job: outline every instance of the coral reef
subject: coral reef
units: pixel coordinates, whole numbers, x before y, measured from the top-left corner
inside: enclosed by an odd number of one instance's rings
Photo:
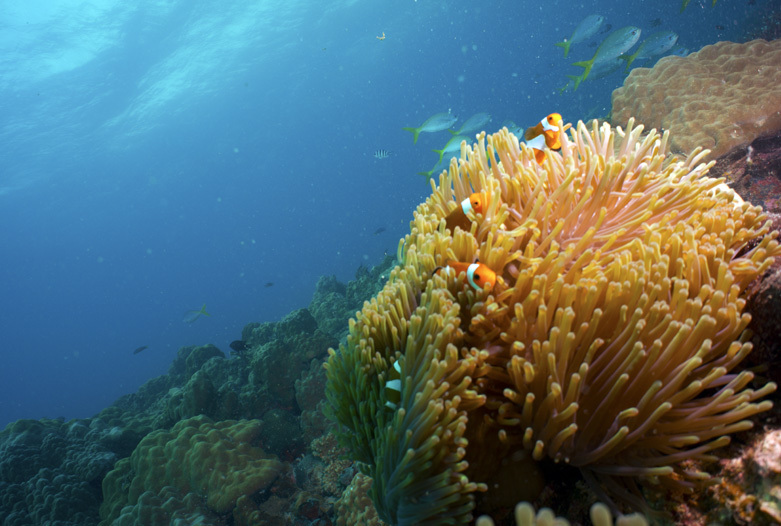
[[[712,175],[725,177],[727,184],[745,199],[762,206],[767,212],[775,230],[781,230],[781,131],[759,137],[746,146],[737,147],[718,159],[711,171]],[[777,336],[781,331],[781,322],[778,315],[781,311],[781,261],[776,261],[763,279],[752,284],[749,288],[748,311],[752,313],[752,320],[749,329],[754,332],[754,350],[747,359],[747,365],[753,366],[764,375],[776,382],[781,382],[781,342]]]
[[[506,129],[464,147],[425,203],[419,206],[398,254],[401,265],[392,271],[386,287],[351,321],[347,343],[329,357],[327,393],[340,439],[373,482],[370,492],[380,518],[392,524],[467,524],[478,494],[488,490],[492,507],[534,497],[539,488],[534,470],[553,462],[574,466],[601,496],[646,508],[640,489],[647,486],[685,493],[701,486],[711,478],[693,463],[713,461],[713,451],[730,443],[729,435],[751,428],[750,417],[773,406],[762,399],[776,388],[771,382],[753,390],[751,371],[733,371],[752,349],[744,331],[749,322],[743,291],[768,269],[781,251],[764,213],[709,176],[699,149],[684,159],[667,156],[668,135],[646,134],[630,120],[625,130],[578,124],[558,155],[549,151],[542,166]],[[444,218],[472,192],[483,192],[489,204],[485,213],[475,217],[469,231],[445,229]],[[473,290],[463,274],[434,271],[450,262],[478,260],[500,277],[494,289]],[[399,409],[389,410],[386,384],[395,365],[401,376]],[[505,483],[524,473],[527,484]]]
[[[680,152],[688,152],[697,147],[710,148],[713,157],[718,157],[737,145],[746,144],[763,134],[781,129],[781,54],[781,40],[756,40],[743,44],[721,42],[708,46],[685,57],[673,56],[661,58],[652,68],[634,68],[621,86],[612,93],[612,123],[623,126],[632,117],[647,126],[671,131],[671,149]]]
[[[319,279],[309,309],[317,321],[320,328],[341,340],[346,334],[348,330],[348,321],[367,299],[379,292],[386,281],[390,271],[395,264],[395,258],[387,255],[380,263],[370,269],[364,266],[359,267],[355,275],[355,280],[345,284],[338,281],[335,276],[324,276]]]
[[[715,177],[724,177],[728,185],[746,200],[763,207],[768,212],[772,214],[781,214],[781,129],[772,133],[763,135],[755,139],[748,144],[734,148],[717,159],[715,164],[711,170],[711,174]]]
[[[103,481],[104,502],[101,506],[101,516],[104,524],[112,524],[126,506],[137,506],[142,495],[150,492],[159,497],[166,486],[177,488],[184,493],[183,506],[187,501],[187,494],[192,493],[206,501],[205,513],[224,514],[232,512],[239,497],[251,495],[269,488],[286,466],[275,458],[266,454],[257,444],[262,423],[255,420],[214,422],[204,416],[197,416],[177,423],[170,431],[159,430],[151,433],[143,439],[130,457],[119,462]]]
[[[372,479],[367,477],[361,473],[357,473],[350,484],[345,490],[340,498],[335,505],[335,526],[350,526],[359,524],[363,526],[383,526],[385,523],[380,520],[369,496],[369,491],[372,485]]]
[[[148,381],[134,393],[124,396],[92,418],[65,422],[61,420],[17,420],[0,433],[0,523],[9,526],[48,525],[98,525],[100,503],[106,501],[111,524],[225,524],[228,520],[237,526],[270,523],[328,524],[332,506],[355,472],[350,461],[339,457],[334,438],[326,433],[327,422],[323,415],[325,372],[321,364],[329,346],[337,345],[337,339],[319,326],[346,328],[346,320],[370,294],[358,297],[366,291],[376,291],[379,278],[387,272],[388,258],[379,267],[358,269],[356,281],[339,285],[349,310],[329,310],[325,298],[317,293],[310,308],[319,311],[317,321],[306,308],[294,312],[278,322],[247,325],[242,333],[250,342],[250,350],[229,360],[215,345],[181,347],[167,374]],[[170,485],[138,489],[134,503],[127,501],[134,475],[130,455],[136,450],[149,452],[148,442],[170,435],[172,428],[200,420],[206,427],[206,417],[214,421],[208,438],[221,442],[211,446],[228,451],[238,450],[234,435],[224,433],[225,420],[262,419],[253,426],[264,451],[295,462],[285,466],[268,490],[259,492],[244,486],[230,496],[235,506],[230,512],[218,512],[207,505],[207,491],[193,492],[187,481],[177,480]],[[275,374],[286,379],[274,385],[285,394],[284,400],[277,398],[266,380]],[[196,455],[204,445],[188,449],[183,437],[177,454]],[[245,466],[231,469],[233,476],[242,476]]]
[[[44,419],[39,421],[21,420],[8,425],[0,434],[0,523],[7,526],[36,524],[81,525],[96,525],[99,521],[97,510],[101,500],[100,483],[117,458],[117,452],[110,448],[116,444],[114,430],[105,428],[99,421],[75,420],[67,422]]]

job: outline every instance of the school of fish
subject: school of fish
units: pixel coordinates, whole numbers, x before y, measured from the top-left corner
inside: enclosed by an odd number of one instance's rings
[[[613,25],[605,24],[605,16],[593,14],[584,18],[577,26],[569,38],[553,44],[564,49],[564,58],[568,57],[573,46],[580,47],[589,42],[597,49],[590,58],[577,61],[571,64],[583,69],[580,75],[567,75],[569,81],[558,91],[562,93],[568,89],[576,90],[585,80],[602,78],[621,70],[627,73],[635,61],[643,61],[645,65],[650,65],[653,61],[668,53],[679,54],[684,50],[681,46],[676,47],[678,35],[672,31],[662,30],[653,33],[641,42],[642,29],[632,25],[610,31]],[[607,34],[599,43],[593,42],[595,36]],[[661,25],[661,19],[652,21],[652,27]],[[633,53],[629,53],[639,41],[641,43]],[[688,4],[688,0],[684,0],[683,9]]]

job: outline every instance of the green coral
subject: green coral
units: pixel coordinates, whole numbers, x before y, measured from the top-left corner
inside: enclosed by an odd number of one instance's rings
[[[120,460],[103,481],[104,502],[101,508],[102,525],[112,524],[125,506],[136,506],[141,496],[149,492],[160,494],[166,486],[173,486],[185,493],[193,493],[205,499],[208,509],[215,513],[224,514],[232,510],[240,496],[254,494],[269,487],[284,468],[284,464],[265,453],[257,444],[262,423],[256,420],[214,422],[206,416],[197,416],[177,423],[170,431],[160,430],[151,433],[142,440],[129,459]]]

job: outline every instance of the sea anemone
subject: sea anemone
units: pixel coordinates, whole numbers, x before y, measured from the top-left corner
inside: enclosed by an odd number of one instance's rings
[[[547,459],[577,467],[603,499],[644,507],[640,486],[650,484],[689,492],[710,478],[685,460],[712,460],[712,451],[729,443],[729,434],[752,427],[749,418],[772,405],[760,399],[775,389],[774,383],[751,389],[752,373],[735,369],[752,348],[744,331],[750,320],[742,294],[748,284],[764,273],[781,250],[761,208],[744,202],[718,179],[709,178],[701,149],[684,159],[666,155],[668,137],[629,123],[626,131],[593,121],[590,129],[580,122],[565,139],[560,153],[548,151],[542,164],[506,129],[466,145],[432,187],[432,195],[416,209],[409,234],[399,244],[399,262],[384,289],[351,320],[347,343],[329,357],[327,392],[340,439],[374,482],[371,493],[381,519],[392,524],[467,524],[478,491],[503,502],[532,499],[539,486],[533,467]],[[496,286],[475,290],[463,274],[435,271],[451,262],[478,261],[498,274]],[[470,217],[471,229],[447,228],[445,218],[472,193],[481,193],[487,205],[481,214]],[[400,373],[400,401],[389,405],[387,383],[396,364]],[[500,471],[508,469],[526,476],[526,484],[504,484]]]

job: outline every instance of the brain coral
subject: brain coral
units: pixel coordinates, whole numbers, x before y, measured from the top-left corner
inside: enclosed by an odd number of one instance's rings
[[[261,424],[256,420],[214,422],[202,415],[178,422],[170,431],[160,430],[152,432],[141,441],[129,459],[122,459],[103,481],[104,502],[101,508],[102,524],[112,524],[124,506],[137,506],[141,496],[149,492],[160,494],[166,486],[172,486],[182,491],[204,497],[209,510],[221,514],[232,511],[239,497],[253,494],[270,486],[285,465],[263,451],[256,444]],[[145,503],[155,501],[147,494]]]
[[[688,152],[698,146],[711,149],[714,157],[720,156],[736,146],[751,142],[759,135],[781,129],[781,40],[756,40],[743,44],[720,42],[684,57],[672,56],[660,59],[653,68],[634,68],[622,86],[613,92],[612,121],[623,126],[632,117],[646,125],[671,131],[671,146],[674,151]]]
[[[428,199],[415,212],[410,234],[399,244],[399,261],[383,290],[351,320],[348,341],[329,357],[327,395],[340,439],[374,482],[370,493],[381,519],[391,524],[467,524],[477,495],[484,491],[499,504],[535,497],[538,464],[550,460],[575,466],[601,495],[643,506],[638,483],[689,491],[709,478],[685,459],[709,460],[711,451],[728,443],[729,434],[752,427],[748,418],[772,405],[759,399],[776,389],[774,384],[751,390],[752,372],[734,370],[752,348],[744,331],[750,319],[741,293],[781,252],[761,208],[737,200],[733,192],[706,175],[708,168],[698,150],[684,160],[667,156],[668,134],[643,133],[631,120],[627,130],[578,124],[559,153],[547,152],[543,165],[506,129],[461,148],[461,160],[453,160]],[[477,258],[499,276],[493,289],[474,290],[462,275],[434,270],[450,261],[472,262]],[[483,214],[473,217],[469,231],[447,229],[444,218],[473,192],[481,192],[488,203]],[[397,410],[388,409],[385,385],[397,363],[401,374],[401,396]]]

